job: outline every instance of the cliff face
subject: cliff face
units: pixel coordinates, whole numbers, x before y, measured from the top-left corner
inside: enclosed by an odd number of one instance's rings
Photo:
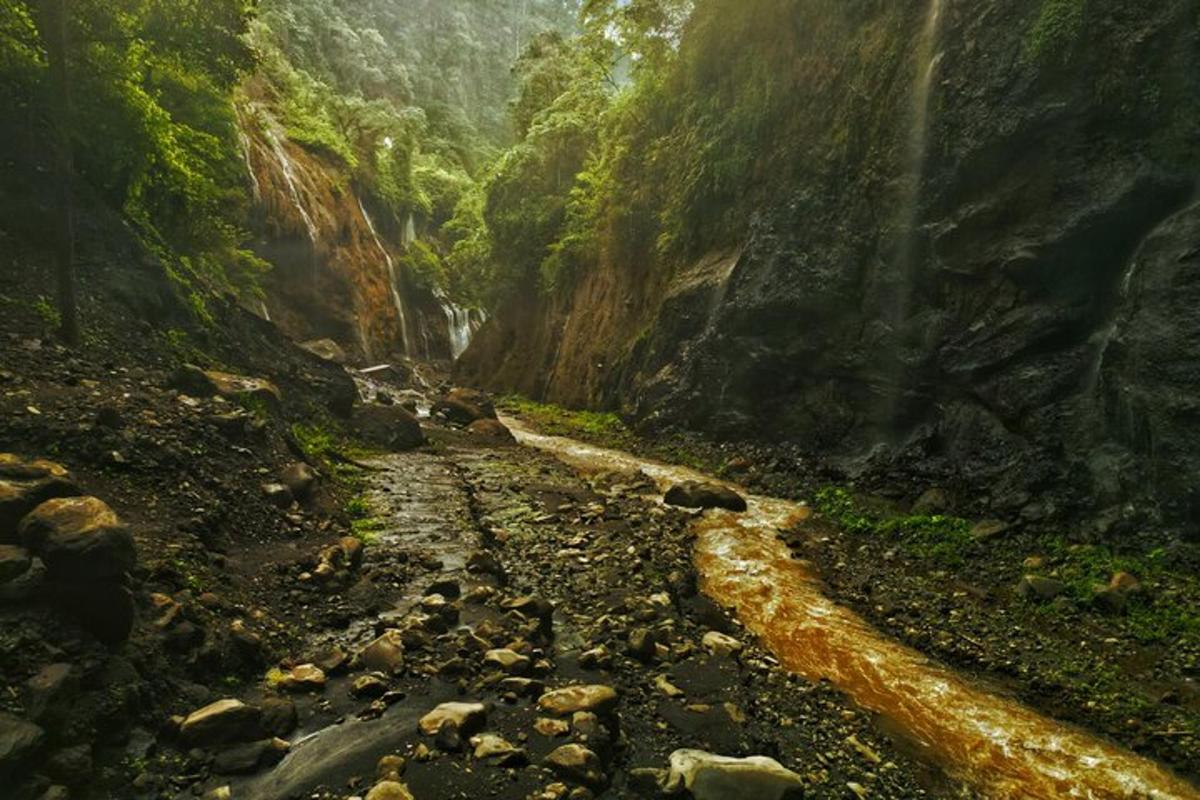
[[[266,297],[260,311],[296,341],[332,338],[366,363],[404,356],[429,360],[453,358],[462,351],[482,320],[417,284],[404,271],[398,260],[413,232],[391,231],[376,223],[365,200],[335,163],[290,141],[266,103],[248,101],[239,111],[242,140],[257,210],[258,254],[273,265],[265,284]]]
[[[1058,511],[1029,502],[1050,483],[1071,488],[1060,496],[1098,510],[1150,490],[1176,518],[1192,517],[1200,475],[1200,311],[1200,197],[1196,193],[1200,152],[1200,10],[1188,0],[1128,4],[1114,0],[932,0],[901,9],[878,3],[794,3],[795,23],[768,52],[792,54],[789,62],[770,65],[792,83],[800,111],[789,127],[787,163],[772,165],[797,176],[790,193],[764,203],[737,244],[686,265],[665,265],[653,256],[603,260],[553,297],[516,299],[489,323],[459,366],[466,379],[571,405],[616,406],[641,418],[729,435],[791,441],[854,466],[954,476],[985,510],[1036,517]],[[1071,41],[1056,39],[1059,16],[1080,10],[1083,29]]]

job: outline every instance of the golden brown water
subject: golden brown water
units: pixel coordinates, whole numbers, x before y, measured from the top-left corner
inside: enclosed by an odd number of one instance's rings
[[[954,777],[991,798],[1092,798],[1200,799],[1200,791],[1157,764],[1074,727],[1046,717],[1018,703],[974,686],[958,675],[880,633],[855,614],[824,597],[814,576],[792,556],[777,534],[810,514],[806,505],[749,494],[747,513],[709,512],[696,520],[696,561],[704,592],[717,603],[735,608],[741,621],[787,668],[812,680],[827,679],[862,707],[887,717],[915,746]],[[550,453],[583,470],[641,470],[661,485],[707,478],[686,468],[665,465],[567,439],[536,434],[515,420],[505,420],[521,443]]]

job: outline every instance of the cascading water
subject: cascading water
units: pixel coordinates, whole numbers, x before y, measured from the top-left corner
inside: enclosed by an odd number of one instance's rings
[[[407,218],[402,237],[402,244],[406,247],[415,241],[417,237],[416,231],[415,220],[414,216],[410,213]]]
[[[383,244],[377,232],[372,220],[360,198],[359,207],[369,231],[376,245],[382,254],[387,267],[390,290],[398,316],[404,356],[410,356],[411,352],[409,343],[407,317],[403,298],[399,288],[398,273],[394,260],[389,252]]]
[[[294,206],[303,220],[309,240],[315,247],[319,240],[319,231],[314,221],[305,207],[301,197],[298,185],[299,180],[296,174],[294,165],[287,153],[277,133],[268,126],[264,126],[264,134],[279,164],[292,201]]]
[[[447,320],[451,353],[453,359],[457,359],[468,348],[473,332],[471,316],[469,311],[451,303],[443,303],[442,308]]]
[[[883,283],[890,287],[889,298],[884,301],[883,312],[893,328],[895,338],[891,350],[884,418],[891,427],[897,420],[905,368],[903,354],[903,330],[910,311],[918,277],[915,257],[919,228],[921,196],[927,167],[933,86],[943,56],[937,49],[940,32],[944,0],[930,0],[916,52],[916,72],[911,99],[909,136],[906,144],[905,173],[896,219],[897,242],[892,267],[895,275]]]

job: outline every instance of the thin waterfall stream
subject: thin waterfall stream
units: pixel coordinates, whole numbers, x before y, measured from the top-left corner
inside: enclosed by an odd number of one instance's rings
[[[375,244],[382,254],[387,268],[390,291],[398,317],[402,343],[403,353],[407,356],[411,354],[409,343],[407,317],[403,298],[399,290],[398,275],[394,260],[380,238],[371,218],[360,198],[359,208],[362,215]]]
[[[811,680],[827,679],[863,708],[887,718],[906,740],[929,760],[989,798],[1055,800],[1059,798],[1151,798],[1155,800],[1198,800],[1200,791],[1160,765],[1070,725],[1053,720],[1013,700],[986,691],[908,647],[892,640],[822,593],[818,576],[793,556],[779,534],[812,514],[804,504],[761,496],[747,496],[749,509],[746,513],[709,512],[695,519],[695,561],[704,593],[723,606],[735,608],[739,619],[788,669]],[[522,444],[548,452],[584,471],[640,470],[663,488],[682,481],[710,479],[694,471],[567,439],[537,434],[517,420],[504,419]]]

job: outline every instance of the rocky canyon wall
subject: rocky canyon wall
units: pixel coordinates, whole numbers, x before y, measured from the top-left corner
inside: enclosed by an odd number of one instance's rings
[[[554,295],[516,297],[489,323],[459,365],[463,378],[571,405],[618,408],[650,424],[680,425],[721,436],[786,441],[839,462],[848,473],[901,471],[950,478],[978,511],[1037,520],[1077,507],[1115,520],[1128,499],[1152,495],[1169,518],[1195,523],[1200,503],[1200,221],[1200,4],[1187,0],[1132,3],[1104,0],[923,0],[912,4],[788,2],[795,21],[766,52],[791,54],[768,66],[797,97],[782,153],[765,169],[793,176],[786,192],[764,199],[737,241],[688,265],[670,264],[654,255],[606,257]]]

